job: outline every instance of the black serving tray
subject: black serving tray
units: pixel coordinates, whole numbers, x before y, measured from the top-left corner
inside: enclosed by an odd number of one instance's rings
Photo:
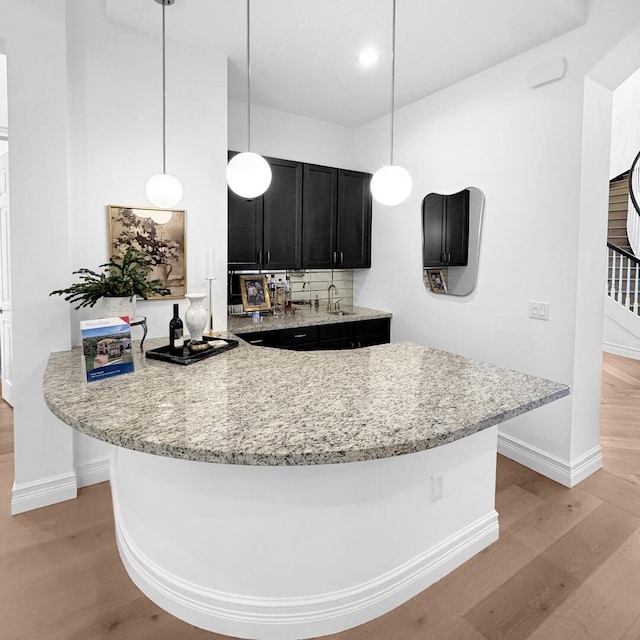
[[[234,348],[238,347],[238,340],[227,338],[222,338],[203,336],[203,340],[208,341],[223,341],[225,344],[203,351],[191,352],[185,344],[182,355],[171,354],[169,345],[164,346],[154,349],[150,349],[145,352],[146,358],[155,359],[182,365],[189,365]]]

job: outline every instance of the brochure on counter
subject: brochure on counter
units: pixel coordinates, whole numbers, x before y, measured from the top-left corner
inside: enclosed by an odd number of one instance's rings
[[[130,324],[128,316],[123,316],[80,321],[82,340],[84,367],[87,382],[98,380],[133,372],[134,366]]]

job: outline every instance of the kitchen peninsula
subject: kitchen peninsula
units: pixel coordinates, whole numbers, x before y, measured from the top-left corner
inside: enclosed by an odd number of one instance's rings
[[[44,378],[44,398],[55,415],[77,430],[115,445],[111,478],[118,549],[128,573],[145,594],[174,615],[203,628],[237,637],[287,640],[327,634],[360,624],[403,603],[498,538],[498,523],[494,506],[497,424],[569,394],[564,385],[407,342],[340,351],[293,351],[257,348],[241,341],[239,347],[188,367],[137,358],[135,374],[89,384],[83,382],[79,349],[51,354]]]

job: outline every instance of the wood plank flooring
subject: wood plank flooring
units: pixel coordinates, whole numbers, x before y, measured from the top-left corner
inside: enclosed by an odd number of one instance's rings
[[[506,458],[498,457],[496,500],[501,526],[500,540],[413,599],[384,616],[351,630],[326,637],[332,640],[640,640],[640,362],[605,353],[603,361],[602,420],[603,469],[572,489],[567,489]],[[6,405],[0,406],[0,640],[223,640],[223,636],[202,631],[175,619],[144,597],[129,579],[121,565],[115,545],[109,487],[107,483],[81,489],[78,499],[12,517],[9,509],[13,470],[12,410]]]

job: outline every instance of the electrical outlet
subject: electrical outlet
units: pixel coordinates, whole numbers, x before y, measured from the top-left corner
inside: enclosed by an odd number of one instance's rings
[[[549,302],[533,301],[533,300],[529,302],[529,318],[541,320],[549,320]]]
[[[431,476],[431,503],[441,499],[443,496],[443,474],[439,474]]]

